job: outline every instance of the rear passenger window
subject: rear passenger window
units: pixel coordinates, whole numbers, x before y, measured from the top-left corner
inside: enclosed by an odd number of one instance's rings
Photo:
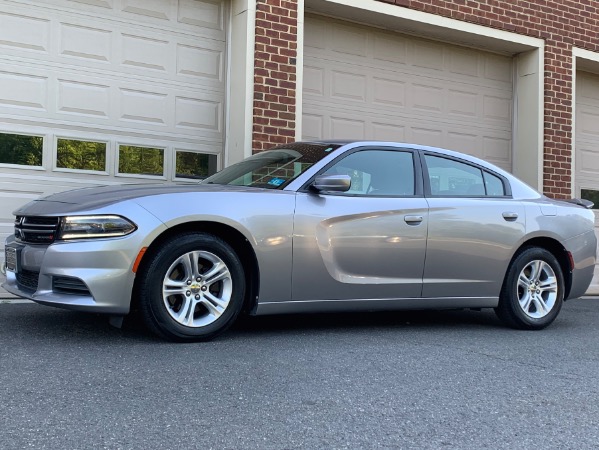
[[[437,196],[482,197],[480,196],[497,197],[505,196],[505,189],[503,181],[500,177],[472,165],[451,159],[425,154],[425,159],[430,182],[431,194]]]
[[[486,196],[505,196],[505,190],[503,182],[499,177],[492,174],[488,172],[484,172],[484,179],[487,192]]]
[[[442,196],[462,196],[466,197],[475,196],[485,196],[485,189],[482,170],[476,167],[450,159],[438,157],[430,155],[425,155],[425,159],[428,170],[431,190],[431,195]]]

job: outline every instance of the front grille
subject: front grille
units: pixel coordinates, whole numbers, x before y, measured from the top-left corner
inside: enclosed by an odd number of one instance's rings
[[[37,244],[49,244],[54,241],[60,224],[60,218],[56,217],[49,217],[17,216],[15,222],[15,236],[18,241]]]
[[[36,291],[38,286],[39,272],[26,270],[20,270],[16,275],[17,282],[20,288],[27,290]]]
[[[60,276],[54,276],[52,282],[52,288],[54,292],[66,294],[79,295],[91,295],[89,290],[83,281],[77,278],[72,277]]]

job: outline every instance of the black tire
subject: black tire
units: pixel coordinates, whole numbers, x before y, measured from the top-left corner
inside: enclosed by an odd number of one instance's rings
[[[535,330],[543,329],[552,323],[558,315],[563,303],[565,288],[564,276],[560,265],[554,255],[545,249],[537,247],[526,247],[515,256],[508,269],[501,292],[498,306],[495,310],[496,314],[507,326],[518,329]]]
[[[210,340],[226,330],[235,321],[243,306],[245,291],[245,278],[242,264],[231,246],[218,237],[206,233],[190,232],[173,237],[162,243],[159,249],[146,257],[140,269],[136,292],[138,298],[140,314],[147,327],[156,334],[171,341],[189,342]],[[217,271],[218,277],[202,277],[212,271]]]

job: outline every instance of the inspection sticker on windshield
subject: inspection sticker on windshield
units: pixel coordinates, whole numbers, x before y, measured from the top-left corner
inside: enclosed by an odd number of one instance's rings
[[[278,178],[274,178],[269,181],[268,182],[269,185],[278,186],[282,185],[285,181],[284,179]]]

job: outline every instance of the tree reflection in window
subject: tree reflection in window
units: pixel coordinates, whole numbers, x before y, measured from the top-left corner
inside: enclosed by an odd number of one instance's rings
[[[43,142],[43,137],[38,136],[20,135],[16,134],[0,133],[0,163],[5,164],[10,164],[28,166],[42,166]]]
[[[587,189],[581,189],[581,198],[587,200],[588,200],[594,203],[593,209],[599,209],[599,190]]]
[[[213,154],[206,154],[194,152],[180,151],[176,151],[176,177],[181,178],[187,178],[202,179],[214,174],[217,170],[217,156]]]
[[[164,149],[121,145],[119,148],[119,173],[124,174],[132,174],[143,175],[160,176],[164,176]]]
[[[78,170],[99,171],[106,172],[106,152],[107,144],[104,142],[98,142],[67,139],[58,139],[57,146],[57,167]]]

